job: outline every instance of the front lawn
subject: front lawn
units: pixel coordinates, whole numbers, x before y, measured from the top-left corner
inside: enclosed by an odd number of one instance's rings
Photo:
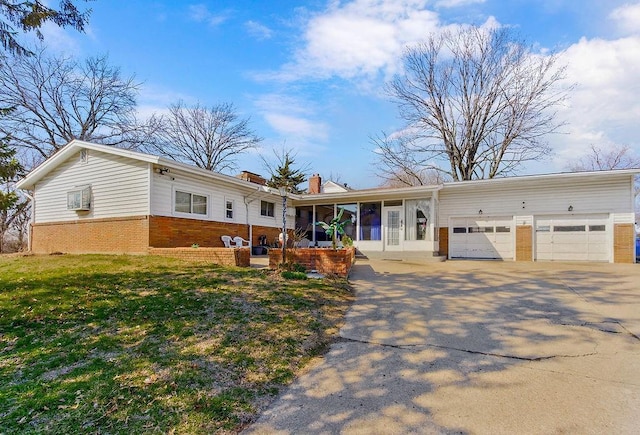
[[[234,433],[246,425],[295,375],[310,358],[323,352],[335,334],[353,297],[345,281],[287,280],[266,271],[191,264],[177,260],[146,256],[93,256],[0,257],[0,433]]]

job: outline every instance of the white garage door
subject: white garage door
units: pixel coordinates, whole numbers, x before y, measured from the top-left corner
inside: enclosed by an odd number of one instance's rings
[[[514,240],[513,217],[501,217],[469,218],[451,218],[449,241],[451,258],[509,259],[513,259]]]
[[[574,216],[553,216],[536,219],[536,260],[577,261],[609,261],[610,257],[610,227],[608,215],[576,215]]]

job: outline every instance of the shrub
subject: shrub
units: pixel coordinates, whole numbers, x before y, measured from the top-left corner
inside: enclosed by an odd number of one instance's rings
[[[297,271],[293,271],[285,270],[281,272],[281,276],[285,279],[300,280],[304,280],[308,279],[306,273]]]

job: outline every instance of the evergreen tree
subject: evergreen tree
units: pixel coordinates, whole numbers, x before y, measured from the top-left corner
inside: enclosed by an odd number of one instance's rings
[[[290,151],[283,151],[281,155],[277,155],[278,159],[278,164],[274,167],[268,164],[267,165],[271,173],[271,178],[267,181],[267,186],[274,188],[286,187],[288,192],[298,194],[304,191],[298,187],[307,180],[303,169],[294,169],[295,161]]]

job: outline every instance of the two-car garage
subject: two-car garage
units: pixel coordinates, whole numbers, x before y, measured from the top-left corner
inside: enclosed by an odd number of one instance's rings
[[[554,215],[533,217],[533,227],[531,245],[533,259],[539,261],[610,261],[612,239],[609,215],[600,214],[575,215]],[[455,258],[513,260],[516,247],[515,218],[511,216],[485,217],[461,217],[451,218],[449,230],[449,258]]]

